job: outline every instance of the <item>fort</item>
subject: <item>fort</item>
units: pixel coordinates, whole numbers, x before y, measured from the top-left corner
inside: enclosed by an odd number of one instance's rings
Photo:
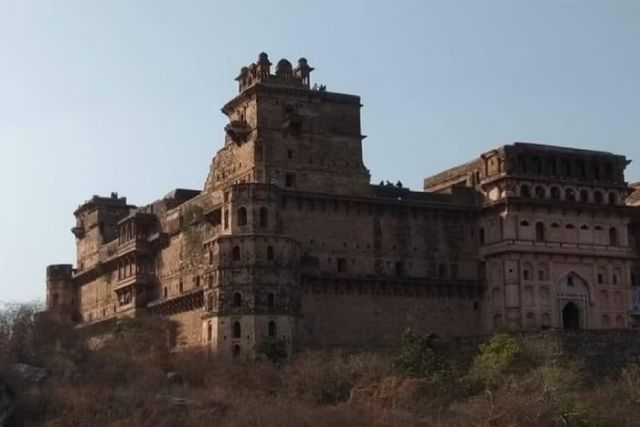
[[[585,329],[631,329],[640,298],[635,286],[640,284],[640,185],[626,183],[624,173],[629,160],[613,153],[518,142],[489,150],[472,161],[424,179],[424,191],[412,191],[399,184],[373,184],[362,159],[361,102],[358,96],[331,92],[311,84],[312,68],[304,57],[294,66],[284,58],[274,66],[262,52],[256,62],[239,70],[237,96],[221,108],[229,120],[223,147],[215,154],[202,190],[175,189],[157,201],[138,207],[114,193],[106,197],[94,196],[75,210],[76,264],[47,266],[47,311],[62,321],[88,327],[147,312],[170,319],[177,327],[168,337],[172,347],[207,347],[218,354],[250,358],[259,344],[275,340],[284,343],[288,350],[335,346],[367,347],[393,345],[407,326],[456,337],[482,335],[498,330],[527,331],[556,328]]]

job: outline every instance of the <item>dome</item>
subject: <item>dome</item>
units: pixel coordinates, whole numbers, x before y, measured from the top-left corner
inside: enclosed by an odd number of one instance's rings
[[[258,63],[268,63],[269,61],[267,53],[263,52],[261,52],[258,56]]]
[[[276,67],[276,71],[279,70],[287,71],[288,70],[292,70],[292,64],[286,59],[282,59],[277,63]]]
[[[292,65],[289,61],[285,59],[282,59],[277,63],[275,72],[277,76],[290,76],[292,73]]]
[[[308,66],[308,62],[306,58],[302,57],[298,59],[298,66],[299,68],[303,68]]]

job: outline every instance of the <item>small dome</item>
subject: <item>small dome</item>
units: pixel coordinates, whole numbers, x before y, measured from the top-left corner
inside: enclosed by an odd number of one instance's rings
[[[267,53],[263,52],[261,52],[258,56],[258,63],[264,63],[269,62],[268,56]]]
[[[286,59],[282,59],[277,63],[276,67],[276,71],[280,69],[284,71],[293,69],[292,68],[292,64]]]
[[[245,74],[249,73],[249,68],[245,66],[243,66],[240,71],[241,76],[242,75],[246,75]]]
[[[308,62],[306,58],[302,57],[298,59],[298,66],[299,68],[303,68],[308,66]]]
[[[283,77],[291,76],[293,71],[292,66],[292,65],[289,61],[285,59],[281,59],[278,63],[277,62],[275,74],[276,72],[276,76]]]

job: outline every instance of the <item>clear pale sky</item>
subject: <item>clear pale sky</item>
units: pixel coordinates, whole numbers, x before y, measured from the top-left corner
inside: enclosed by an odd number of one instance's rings
[[[46,264],[75,262],[72,210],[93,195],[117,191],[135,204],[149,203],[177,187],[201,189],[213,154],[222,145],[225,120],[219,108],[236,93],[235,75],[264,49],[272,60],[305,56],[316,69],[311,78],[333,90],[361,95],[365,161],[372,173],[372,181],[399,180],[417,191],[423,178],[506,142],[525,141],[608,150],[636,159],[627,169],[628,181],[640,180],[640,0],[421,1],[276,1],[0,0],[0,301],[44,299]]]

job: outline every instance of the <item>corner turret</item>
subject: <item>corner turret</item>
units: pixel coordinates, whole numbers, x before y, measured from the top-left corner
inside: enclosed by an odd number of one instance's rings
[[[63,323],[76,323],[79,319],[77,308],[77,291],[72,279],[73,269],[71,264],[55,264],[47,266],[46,273],[46,286],[47,290],[46,297],[46,310],[57,320]]]

